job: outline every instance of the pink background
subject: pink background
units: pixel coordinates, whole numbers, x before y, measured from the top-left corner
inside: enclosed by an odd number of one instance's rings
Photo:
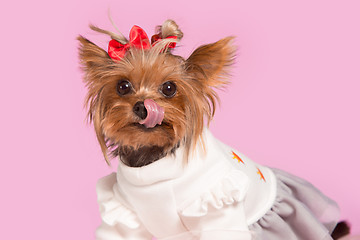
[[[342,209],[342,218],[352,222],[354,233],[360,233],[360,193],[359,189],[360,131],[360,66],[360,1],[354,1],[274,1],[196,1],[192,0],[174,1],[56,1],[35,0],[31,1],[3,1],[0,7],[1,33],[1,112],[0,235],[0,239],[39,239],[43,240],[94,239],[94,231],[100,222],[95,191],[96,180],[116,169],[116,160],[110,169],[104,162],[92,127],[86,124],[83,103],[85,91],[78,65],[76,35],[82,34],[105,48],[109,39],[92,32],[87,28],[90,22],[107,29],[112,29],[106,13],[110,7],[115,23],[126,36],[134,23],[140,25],[151,35],[155,26],[170,18],[176,20],[186,34],[177,52],[186,58],[198,45],[212,42],[229,35],[237,36],[237,44],[240,48],[230,87],[221,94],[222,104],[211,126],[214,134],[258,162],[283,169],[309,180],[331,197],[337,201]]]

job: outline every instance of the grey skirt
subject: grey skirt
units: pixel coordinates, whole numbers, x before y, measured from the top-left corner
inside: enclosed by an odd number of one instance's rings
[[[194,231],[184,233],[179,235],[161,239],[162,240],[240,240],[246,239],[257,240],[332,240],[331,234],[337,223],[340,215],[339,209],[336,203],[324,195],[317,189],[307,181],[277,169],[272,169],[277,179],[277,194],[275,202],[270,210],[260,219],[255,223],[249,226],[251,233],[251,237],[247,232],[224,230],[218,230],[198,232]]]
[[[255,239],[260,240],[332,240],[331,234],[339,219],[340,213],[339,209],[336,203],[321,193],[321,192],[308,182],[290,174],[276,169],[272,169],[277,179],[277,196],[273,207],[259,220],[255,223],[249,226],[250,231],[252,231]]]

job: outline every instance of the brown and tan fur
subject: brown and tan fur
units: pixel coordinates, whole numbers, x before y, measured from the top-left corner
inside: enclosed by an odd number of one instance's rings
[[[225,79],[228,68],[233,62],[235,50],[231,43],[232,37],[225,38],[215,43],[202,46],[195,50],[188,59],[172,54],[168,48],[165,52],[160,50],[167,44],[164,40],[149,50],[130,49],[121,61],[116,61],[110,58],[108,53],[80,35],[78,39],[80,43],[79,53],[82,66],[85,73],[84,80],[88,89],[87,102],[89,120],[94,123],[96,134],[106,161],[109,163],[109,154],[120,155],[121,160],[131,166],[137,167],[146,165],[168,154],[173,153],[176,148],[183,144],[188,155],[201,137],[205,119],[211,120],[214,114],[217,96],[214,88],[222,87],[226,83]],[[135,103],[150,98],[165,109],[165,116],[162,124],[150,129],[145,128],[138,124],[139,118],[133,113],[132,109]],[[173,20],[168,20],[159,28],[159,33],[166,36],[175,35],[182,37],[182,33]],[[178,90],[173,98],[164,97],[158,90],[165,81],[170,81],[176,84]],[[130,81],[133,87],[131,93],[124,96],[119,96],[116,91],[116,84],[123,79]],[[92,26],[94,30],[111,35],[111,33]]]

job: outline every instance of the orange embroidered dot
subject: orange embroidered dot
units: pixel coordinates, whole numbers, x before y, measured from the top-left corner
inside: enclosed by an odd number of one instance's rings
[[[233,159],[237,159],[238,163],[240,163],[240,162],[244,164],[245,164],[241,158],[235,153],[232,151],[233,157]]]
[[[265,183],[266,181],[263,174],[262,173],[259,168],[256,169],[258,170],[257,173],[258,174],[260,175],[260,180],[263,180]]]

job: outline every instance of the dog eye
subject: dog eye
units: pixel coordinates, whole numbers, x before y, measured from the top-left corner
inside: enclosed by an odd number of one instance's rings
[[[119,95],[124,95],[128,94],[131,90],[131,84],[128,80],[122,79],[123,80],[119,80],[117,84],[117,91]]]
[[[175,83],[174,83],[170,81],[163,83],[160,89],[161,93],[166,97],[173,97],[176,93],[176,87]]]

